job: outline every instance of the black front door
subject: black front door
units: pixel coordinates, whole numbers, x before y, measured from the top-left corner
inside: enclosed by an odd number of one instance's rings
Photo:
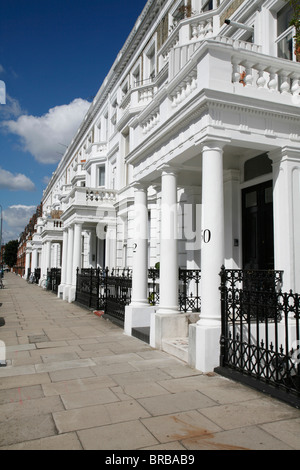
[[[270,181],[265,183],[248,188],[242,191],[242,197],[243,251],[243,269],[274,269],[274,240],[273,217],[273,183]]]

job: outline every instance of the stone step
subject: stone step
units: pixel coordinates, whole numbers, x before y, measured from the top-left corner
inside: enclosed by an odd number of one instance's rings
[[[163,348],[164,351],[178,358],[187,363],[188,361],[188,352],[189,338],[187,337],[179,337],[177,338],[168,338],[167,340],[163,340],[162,344]]]
[[[148,344],[149,344],[150,340],[150,327],[135,327],[137,328],[132,328],[132,336],[137,338],[143,341]]]

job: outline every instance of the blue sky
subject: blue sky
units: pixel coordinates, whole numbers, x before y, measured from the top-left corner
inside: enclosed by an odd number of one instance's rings
[[[107,2],[100,0],[1,0],[0,15],[0,79],[6,83],[7,104],[0,104],[0,201],[3,211],[3,225],[2,242],[6,243],[10,240],[18,237],[35,211],[36,206],[41,202],[43,192],[51,175],[71,140],[88,108],[91,100],[95,96],[146,3],[146,0],[111,0]]]

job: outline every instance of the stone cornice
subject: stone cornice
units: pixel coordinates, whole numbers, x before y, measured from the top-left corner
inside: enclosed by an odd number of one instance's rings
[[[248,98],[244,96],[231,93],[208,89],[203,89],[190,100],[178,109],[177,113],[173,115],[161,125],[146,139],[127,156],[127,163],[135,164],[144,159],[150,151],[153,153],[154,149],[162,147],[165,138],[171,139],[172,135],[177,135],[178,128],[183,128],[205,114],[209,114],[213,117],[213,110],[229,111],[234,114],[239,113],[261,116],[267,119],[274,119],[295,122],[300,122],[300,116],[295,112],[295,108],[286,104],[282,104],[276,103],[275,108],[273,102],[269,102],[262,99],[261,95],[257,94],[255,98]],[[209,129],[215,129],[217,135],[218,129],[223,129],[225,133],[227,126],[220,122],[215,122],[209,124]],[[203,136],[207,131],[207,129],[203,129]]]

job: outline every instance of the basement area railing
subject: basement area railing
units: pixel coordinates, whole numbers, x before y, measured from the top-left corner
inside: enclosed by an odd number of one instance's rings
[[[291,292],[285,293],[281,290],[283,272],[279,271],[259,271],[227,270],[223,267],[220,274],[221,278],[221,296],[222,324],[220,364],[219,372],[277,396],[300,408],[300,298],[299,294]]]
[[[86,269],[77,270],[76,297],[76,301],[84,305],[89,308],[97,310],[104,310],[112,304],[120,304],[123,311],[126,305],[129,305],[131,300],[132,278],[132,271],[128,268],[116,268],[111,270],[98,268],[99,269],[90,268]],[[180,268],[178,272],[179,288],[178,294],[179,308],[179,312],[200,312],[201,308],[200,288],[201,278],[201,271],[197,270]],[[160,296],[160,281],[160,272],[158,268],[150,268],[148,271],[148,297],[149,305],[158,305]]]

